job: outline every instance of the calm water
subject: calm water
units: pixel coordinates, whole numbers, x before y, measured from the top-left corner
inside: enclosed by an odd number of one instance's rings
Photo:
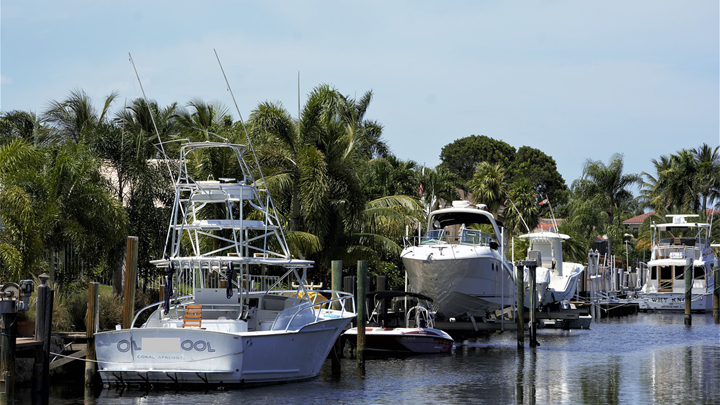
[[[533,350],[527,347],[524,352],[517,352],[514,332],[497,333],[487,338],[464,342],[457,346],[452,355],[415,357],[404,359],[367,360],[365,376],[356,373],[354,360],[343,360],[341,373],[333,376],[329,360],[319,378],[306,382],[241,390],[198,392],[150,392],[103,390],[98,396],[83,397],[82,387],[54,387],[50,404],[232,404],[246,402],[276,404],[324,404],[461,403],[522,404],[669,403],[720,404],[720,325],[714,325],[710,315],[693,315],[693,327],[685,328],[683,314],[674,314],[648,314],[605,320],[593,324],[590,330],[539,330],[538,335],[539,347]]]

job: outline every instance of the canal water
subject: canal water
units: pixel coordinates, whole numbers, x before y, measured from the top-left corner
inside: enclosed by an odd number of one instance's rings
[[[330,361],[326,363],[319,378],[305,382],[240,390],[215,391],[170,391],[104,390],[85,397],[81,383],[53,386],[50,404],[234,404],[238,403],[271,404],[419,404],[427,403],[474,404],[664,404],[673,403],[720,404],[720,325],[714,325],[711,315],[693,314],[691,327],[685,327],[683,313],[664,314],[650,313],[620,318],[606,319],[593,323],[590,330],[538,330],[539,347],[532,349],[526,346],[524,351],[517,351],[514,330],[459,343],[451,355],[420,356],[401,359],[368,359],[364,375],[357,373],[354,360],[341,360],[341,373],[332,373]],[[29,391],[19,391],[19,403],[30,404]]]

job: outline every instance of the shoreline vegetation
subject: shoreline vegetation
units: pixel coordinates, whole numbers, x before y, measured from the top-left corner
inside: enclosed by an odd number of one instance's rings
[[[620,267],[635,266],[649,254],[649,224],[664,221],[666,213],[700,214],[700,220],[711,222],[720,192],[720,150],[716,147],[691,145],[649,161],[647,173],[624,173],[623,154],[615,154],[607,161],[587,159],[581,177],[568,184],[559,172],[554,159],[540,150],[526,146],[514,146],[488,135],[446,134],[457,138],[438,151],[442,163],[433,168],[395,157],[384,139],[383,124],[366,115],[374,94],[370,90],[357,99],[344,95],[332,86],[323,83],[312,90],[296,118],[281,103],[261,102],[250,114],[245,127],[232,119],[227,107],[197,99],[165,106],[139,98],[121,107],[114,92],[96,106],[82,90],[73,90],[65,100],[50,102],[44,112],[0,111],[0,283],[36,278],[41,273],[51,274],[56,292],[53,329],[83,331],[88,282],[103,279],[113,286],[101,287],[101,330],[120,323],[121,299],[119,295],[126,237],[139,236],[138,272],[146,284],[158,276],[148,261],[162,256],[174,192],[164,158],[155,146],[161,138],[168,158],[175,157],[176,139],[227,141],[246,144],[250,136],[268,187],[277,205],[293,256],[317,262],[311,278],[328,286],[331,260],[344,260],[346,275],[353,275],[356,260],[367,260],[370,276],[387,275],[388,288],[401,289],[404,284],[402,263],[399,257],[406,231],[415,236],[425,225],[425,213],[461,198],[482,204],[505,224],[511,236],[517,236],[535,228],[543,218],[562,217],[559,231],[572,237],[563,249],[569,260],[585,262],[588,250],[603,240]],[[217,154],[191,164],[196,178],[212,179],[233,169],[227,155]],[[158,301],[156,289],[148,288],[136,296],[136,308]],[[639,230],[629,230],[622,221],[650,212]],[[527,245],[515,240],[515,258],[522,261]],[[713,227],[712,241],[719,241],[718,227]],[[32,320],[33,309],[21,316]]]

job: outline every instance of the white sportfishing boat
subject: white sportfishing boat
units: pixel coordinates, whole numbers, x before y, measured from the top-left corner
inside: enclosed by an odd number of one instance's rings
[[[648,268],[647,280],[637,295],[637,301],[641,310],[685,310],[685,292],[690,282],[692,302],[691,300],[691,311],[712,311],[712,296],[713,286],[717,281],[713,280],[712,271],[714,256],[710,243],[711,223],[688,222],[688,218],[698,217],[698,215],[683,214],[679,215],[666,215],[673,220],[669,223],[650,225],[653,230],[651,259],[647,264]],[[690,280],[685,280],[685,268],[688,264],[692,267]]]
[[[584,269],[584,264],[563,261],[562,242],[571,238],[567,235],[553,232],[542,231],[521,235],[520,238],[529,240],[528,252],[537,250],[541,255],[542,265],[536,268],[536,283],[538,295],[537,306],[550,306],[571,299],[576,292],[580,275]],[[529,296],[526,296],[525,306],[529,307]]]
[[[512,263],[504,258],[502,226],[482,205],[472,207],[468,201],[454,201],[452,207],[440,209],[430,213],[426,232],[417,245],[406,246],[401,255],[407,274],[410,290],[427,296],[433,299],[440,313],[449,318],[486,318],[491,312],[513,304],[515,287]]]
[[[181,146],[179,160],[167,160],[176,166],[175,185],[176,191],[164,258],[152,262],[167,272],[165,300],[140,310],[130,328],[99,332],[94,336],[99,373],[106,385],[216,384],[220,385],[276,383],[303,380],[317,376],[333,345],[355,315],[353,295],[335,291],[309,291],[305,289],[307,272],[314,262],[292,258],[269,192],[256,186],[265,182],[255,180],[244,157],[245,146],[223,142],[186,142]],[[192,165],[210,154],[223,154],[238,161],[233,172],[240,177],[198,181],[193,178]],[[260,289],[256,285],[269,279],[264,274],[279,272],[271,286]],[[192,284],[192,294],[178,297],[178,287]],[[138,319],[151,312],[144,324],[138,325]],[[297,289],[286,289],[297,282]]]
[[[434,312],[430,307],[433,301],[428,297],[414,293],[399,291],[377,291],[366,294],[368,301],[374,304],[374,309],[370,313],[369,320],[365,330],[365,350],[371,354],[388,355],[400,355],[450,353],[454,342],[451,336],[442,330],[434,328]],[[342,336],[346,344],[354,347],[357,340],[357,328],[353,327],[344,332]],[[412,306],[405,311],[404,308],[408,302],[413,302]]]

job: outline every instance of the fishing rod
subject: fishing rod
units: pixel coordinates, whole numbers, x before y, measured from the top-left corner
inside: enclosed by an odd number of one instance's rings
[[[147,108],[154,128],[158,139],[158,143],[163,157],[166,163],[167,168],[170,175],[171,180],[174,185],[175,181],[174,176],[170,166],[170,160],[167,155],[164,148],[162,139],[161,139],[158,127],[154,118],[154,115],[151,108],[138,73],[134,61],[130,52],[128,52],[129,57],[129,61],[131,62],[135,74],[137,79]]]
[[[268,213],[268,217],[270,214],[270,208],[272,208],[273,214],[279,225],[279,219],[272,196],[268,189],[268,186],[258,159],[241,113],[235,97],[223,67],[216,49],[213,49],[222,74],[227,86],[227,91],[229,92],[235,107],[249,146],[255,163],[258,169],[260,177],[266,190],[267,195]],[[288,246],[283,227],[279,226],[279,231],[285,250],[289,256]]]

